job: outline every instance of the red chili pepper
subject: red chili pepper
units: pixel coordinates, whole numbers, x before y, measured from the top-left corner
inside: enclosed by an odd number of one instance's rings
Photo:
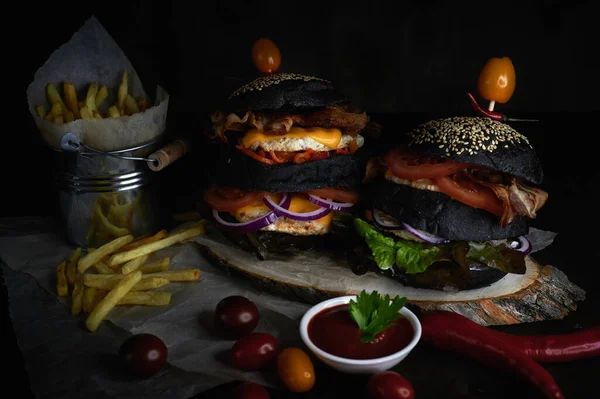
[[[541,390],[547,398],[564,399],[564,395],[550,373],[532,359],[526,356],[506,342],[489,333],[488,329],[483,328],[474,328],[472,324],[464,322],[458,322],[455,318],[447,316],[445,311],[436,311],[423,314],[420,319],[422,327],[422,340],[438,348],[452,351],[466,356],[470,358],[495,367],[510,370],[530,382]]]
[[[516,121],[536,122],[539,120],[531,119],[524,119],[510,118],[503,114],[499,112],[495,111],[491,111],[480,107],[476,100],[472,94],[467,92],[468,97],[471,104],[475,111],[482,115],[490,118],[497,121],[505,122]]]
[[[436,311],[433,313],[439,313],[445,317],[452,319],[456,323],[462,323],[503,340],[508,343],[514,348],[525,355],[540,363],[551,363],[566,362],[581,359],[595,357],[600,357],[600,325],[598,326],[571,333],[556,335],[516,336],[482,326],[463,316],[457,313],[444,311]]]

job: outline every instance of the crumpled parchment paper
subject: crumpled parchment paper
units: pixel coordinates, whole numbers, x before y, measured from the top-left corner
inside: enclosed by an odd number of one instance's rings
[[[37,219],[22,220],[19,225],[12,220],[0,220],[0,257],[6,264],[2,265],[9,296],[11,316],[34,391],[48,393],[57,398],[133,397],[186,399],[193,395],[224,383],[237,380],[252,381],[273,387],[280,386],[273,373],[243,372],[232,367],[228,359],[228,352],[234,342],[225,340],[215,335],[212,326],[213,309],[221,299],[230,295],[243,295],[256,302],[262,317],[256,331],[272,333],[283,347],[292,346],[304,347],[298,332],[300,318],[311,305],[261,292],[245,280],[229,274],[224,269],[211,265],[203,256],[198,245],[192,241],[167,248],[155,253],[156,257],[171,256],[171,269],[186,268],[199,268],[201,272],[199,282],[175,282],[159,289],[173,291],[172,304],[166,307],[119,307],[113,310],[95,333],[89,332],[84,325],[84,317],[71,316],[69,299],[56,297],[55,268],[75,249],[59,234],[60,230]],[[150,333],[161,337],[169,348],[169,368],[148,380],[133,379],[124,373],[116,356],[118,348],[127,335],[138,333]],[[530,236],[537,251],[550,243],[556,233],[536,231]]]

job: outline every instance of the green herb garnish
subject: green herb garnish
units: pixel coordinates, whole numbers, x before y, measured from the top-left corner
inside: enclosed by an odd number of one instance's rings
[[[365,343],[375,341],[375,336],[379,333],[390,327],[395,320],[403,317],[399,312],[408,298],[396,296],[392,300],[387,293],[384,298],[375,290],[368,295],[364,289],[357,297],[355,301],[350,299],[349,306],[349,311],[352,318],[358,325],[361,332],[361,342]]]

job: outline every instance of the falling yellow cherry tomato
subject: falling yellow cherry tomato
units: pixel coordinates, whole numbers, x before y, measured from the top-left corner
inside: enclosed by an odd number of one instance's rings
[[[279,68],[281,61],[281,55],[279,50],[273,41],[267,38],[260,38],[254,42],[252,49],[252,59],[255,65],[261,72],[268,73],[274,73]]]
[[[480,94],[484,99],[500,103],[506,103],[512,96],[514,92],[516,84],[516,73],[511,59],[507,57],[489,59],[479,75],[478,84],[478,89]]]

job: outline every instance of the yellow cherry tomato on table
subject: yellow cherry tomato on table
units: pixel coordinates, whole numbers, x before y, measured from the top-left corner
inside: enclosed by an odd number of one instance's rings
[[[261,38],[254,42],[252,49],[252,59],[255,65],[261,72],[268,73],[274,73],[279,67],[281,63],[281,55],[279,50],[273,41],[267,38]]]
[[[485,99],[490,101],[494,101],[498,103],[506,103],[512,96],[514,92],[516,84],[516,73],[511,59],[507,57],[489,59],[479,75],[478,84],[478,89],[481,96]]]
[[[294,392],[306,392],[313,388],[315,381],[315,373],[313,364],[308,355],[301,349],[293,347],[289,347],[281,351],[277,358],[277,371],[281,380],[289,391]]]

